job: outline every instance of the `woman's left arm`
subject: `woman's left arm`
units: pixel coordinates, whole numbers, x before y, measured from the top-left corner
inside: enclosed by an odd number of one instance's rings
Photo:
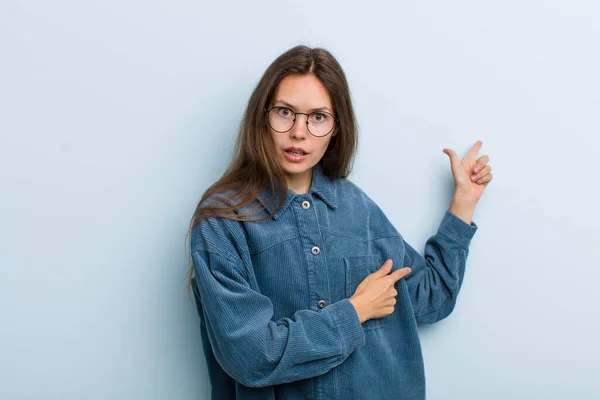
[[[459,160],[455,152],[449,149],[442,150],[450,157],[452,172],[455,182],[455,193],[449,208],[446,212],[436,234],[427,240],[423,257],[414,248],[404,241],[405,255],[402,266],[411,268],[411,273],[405,278],[417,322],[422,323],[434,323],[444,318],[452,312],[463,280],[470,242],[478,227],[472,220],[474,209],[483,192],[492,178],[491,167],[487,164],[489,157],[485,155],[476,159],[475,157],[483,142],[477,141],[463,160]]]
[[[420,254],[409,244],[403,238],[404,250],[404,258],[402,266],[411,268],[411,273],[404,278],[406,282],[415,317],[418,323],[434,323],[448,316],[454,308],[463,279],[471,240],[478,228],[474,222],[467,223],[450,210],[446,211],[436,234],[430,237],[425,244],[424,257]],[[464,209],[465,214],[470,213]]]

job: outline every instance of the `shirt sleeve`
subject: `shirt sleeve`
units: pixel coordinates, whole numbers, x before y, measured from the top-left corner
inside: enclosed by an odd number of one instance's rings
[[[454,309],[459,291],[463,281],[470,242],[478,227],[474,222],[469,225],[447,209],[445,214],[439,226],[437,233],[429,238],[425,244],[424,257],[404,240],[405,254],[403,267],[411,267],[411,273],[405,278],[417,322],[422,323],[434,323],[448,316]]]
[[[200,222],[199,237],[192,249],[192,259],[208,338],[216,360],[228,374],[243,385],[251,387],[264,387],[314,377],[322,374],[341,363],[356,349],[365,343],[364,331],[354,307],[348,299],[343,299],[318,311],[308,309],[296,311],[293,315],[273,321],[273,305],[270,298],[260,293],[252,269],[248,267],[238,253],[230,250],[241,245],[240,240],[228,238],[221,218],[210,218]]]

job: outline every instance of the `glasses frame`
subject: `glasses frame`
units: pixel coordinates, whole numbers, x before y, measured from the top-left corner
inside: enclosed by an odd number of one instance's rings
[[[289,132],[295,125],[296,120],[298,114],[306,115],[306,121],[307,129],[310,134],[315,137],[325,137],[331,133],[335,128],[337,123],[339,123],[339,118],[329,112],[325,111],[313,111],[312,113],[308,113],[296,112],[288,107],[282,106],[274,106],[269,109],[266,106],[264,110],[265,110],[267,122],[270,128],[276,132],[281,133]],[[273,128],[270,124],[269,117],[269,112],[275,108],[279,109],[284,108],[282,109],[287,109],[294,114],[293,123],[291,127],[287,130],[283,131],[278,131]],[[318,136],[313,134],[310,130],[309,125],[309,121],[310,115],[319,113],[325,113],[329,115],[333,118],[334,122],[331,130],[324,135]]]

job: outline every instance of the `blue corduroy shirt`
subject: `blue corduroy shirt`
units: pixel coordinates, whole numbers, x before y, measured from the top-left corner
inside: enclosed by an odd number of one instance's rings
[[[407,243],[375,202],[347,178],[329,179],[318,163],[314,168],[309,193],[300,194],[288,189],[284,206],[271,218],[258,222],[243,222],[213,217],[201,221],[192,229],[191,252],[194,269],[193,289],[200,318],[201,337],[211,382],[213,399],[271,400],[314,399],[425,399],[425,374],[417,323],[433,323],[447,317],[454,308],[463,279],[470,242],[477,229],[473,221],[470,226],[447,209],[436,233],[427,240],[423,256]],[[409,265],[413,271],[395,283],[397,301],[393,314],[360,323],[355,309],[349,300],[361,280],[381,267],[388,258],[393,260],[392,271]],[[256,217],[272,211],[277,204],[269,204],[270,190],[266,187],[256,199],[264,208]],[[227,196],[215,195],[208,201],[220,201],[231,204]],[[235,212],[248,212],[251,206]]]

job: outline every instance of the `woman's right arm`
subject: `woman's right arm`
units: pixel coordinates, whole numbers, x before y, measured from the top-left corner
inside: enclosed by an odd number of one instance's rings
[[[317,311],[307,309],[296,311],[292,316],[273,321],[273,305],[270,299],[254,288],[247,269],[240,257],[221,243],[231,243],[221,221],[216,217],[200,222],[201,240],[196,240],[192,248],[192,259],[208,337],[216,359],[228,374],[243,385],[253,387],[270,386],[318,376],[340,364],[356,349],[365,343],[364,332],[355,309],[348,299],[341,300]]]

